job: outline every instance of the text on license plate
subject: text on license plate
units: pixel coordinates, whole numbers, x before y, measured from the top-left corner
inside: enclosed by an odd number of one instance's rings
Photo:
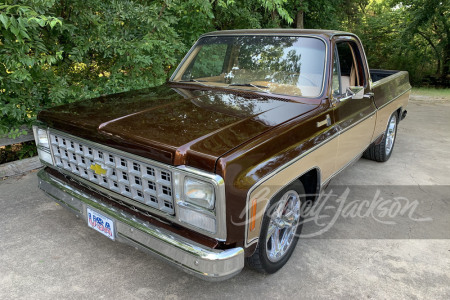
[[[106,236],[111,239],[114,240],[114,224],[112,220],[102,215],[95,211],[94,211],[88,207],[87,210],[88,222],[88,226],[92,228]]]

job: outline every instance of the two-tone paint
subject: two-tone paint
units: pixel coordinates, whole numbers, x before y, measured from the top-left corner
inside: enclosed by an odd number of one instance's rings
[[[246,255],[251,255],[259,238],[262,217],[268,202],[280,189],[300,177],[304,180],[307,193],[316,193],[326,182],[360,155],[372,142],[376,142],[385,130],[390,114],[405,109],[408,99],[410,86],[407,72],[399,72],[373,83],[368,80],[364,92],[364,99],[336,99],[331,95],[332,61],[336,41],[340,39],[352,39],[364,51],[358,38],[352,34],[332,31],[314,30],[278,30],[248,30],[215,32],[208,35],[301,35],[321,39],[327,46],[327,60],[323,92],[319,98],[309,98],[267,94],[255,91],[208,87],[193,83],[182,83],[170,82],[158,87],[106,96],[57,107],[40,113],[38,119],[50,127],[91,141],[163,163],[176,166],[184,165],[220,175],[225,180],[226,222],[226,240],[213,246],[224,249],[237,246],[246,248]],[[176,230],[181,236],[212,245],[211,240],[189,230]],[[257,199],[257,217],[254,230],[247,227],[250,215],[249,204],[252,199]],[[370,73],[364,56],[364,72],[369,80]]]

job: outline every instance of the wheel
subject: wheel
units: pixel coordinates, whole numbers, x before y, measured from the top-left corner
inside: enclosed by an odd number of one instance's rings
[[[384,162],[388,160],[392,153],[394,147],[397,130],[398,119],[397,112],[394,112],[391,116],[388,123],[384,136],[381,142],[377,145],[371,144],[368,149],[364,152],[363,157],[369,159],[380,162]]]
[[[270,201],[266,212],[263,219],[258,245],[254,253],[251,257],[246,258],[246,265],[262,273],[274,273],[284,266],[292,254],[298,241],[299,235],[301,233],[302,225],[301,207],[305,200],[305,191],[301,182],[299,180],[285,188],[274,197]]]

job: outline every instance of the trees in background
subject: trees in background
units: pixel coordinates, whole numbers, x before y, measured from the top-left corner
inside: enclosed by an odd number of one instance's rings
[[[32,123],[38,111],[43,108],[109,93],[152,86],[163,83],[171,69],[199,34],[213,29],[212,23],[213,15],[210,1],[199,0],[184,1],[166,0],[157,1],[79,0],[26,0],[18,1],[14,0],[0,6],[0,133],[18,134],[19,125]]]
[[[246,28],[297,27],[347,30],[359,34],[365,45],[370,65],[375,68],[404,69],[410,71],[412,83],[421,83],[424,77],[432,75],[442,81],[449,74],[449,1],[427,0],[191,0],[89,0],[3,0],[0,6],[0,134],[8,133],[13,136],[19,134],[20,125],[30,125],[35,119],[37,112],[43,108],[105,94],[157,85],[163,83],[181,58],[199,35],[207,31]]]
[[[353,32],[359,35],[364,43],[368,56],[369,64],[374,68],[399,69],[409,71],[411,83],[418,85],[431,83],[435,85],[448,86],[450,35],[449,31],[450,5],[448,1],[431,0],[409,0],[405,1],[393,0],[389,1],[374,1],[368,4],[362,11],[358,26],[353,26]]]
[[[407,45],[409,40],[422,40],[429,47],[422,47],[432,50],[433,55],[436,68],[435,74],[445,80],[445,76],[449,75],[450,61],[450,2],[437,0],[408,0],[403,2],[397,1],[396,6],[405,12],[406,19],[403,24],[403,38]]]

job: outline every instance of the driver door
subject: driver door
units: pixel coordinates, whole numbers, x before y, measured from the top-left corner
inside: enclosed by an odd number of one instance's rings
[[[376,120],[376,111],[369,85],[369,77],[362,54],[363,52],[358,41],[352,37],[340,37],[335,40],[332,85],[333,94],[332,99],[334,107],[333,111],[339,133],[338,142],[338,148],[336,160],[336,169],[340,170],[346,166],[361,154],[367,147],[370,143],[373,133]],[[358,86],[361,91],[358,95],[353,96],[351,90],[356,91]]]

